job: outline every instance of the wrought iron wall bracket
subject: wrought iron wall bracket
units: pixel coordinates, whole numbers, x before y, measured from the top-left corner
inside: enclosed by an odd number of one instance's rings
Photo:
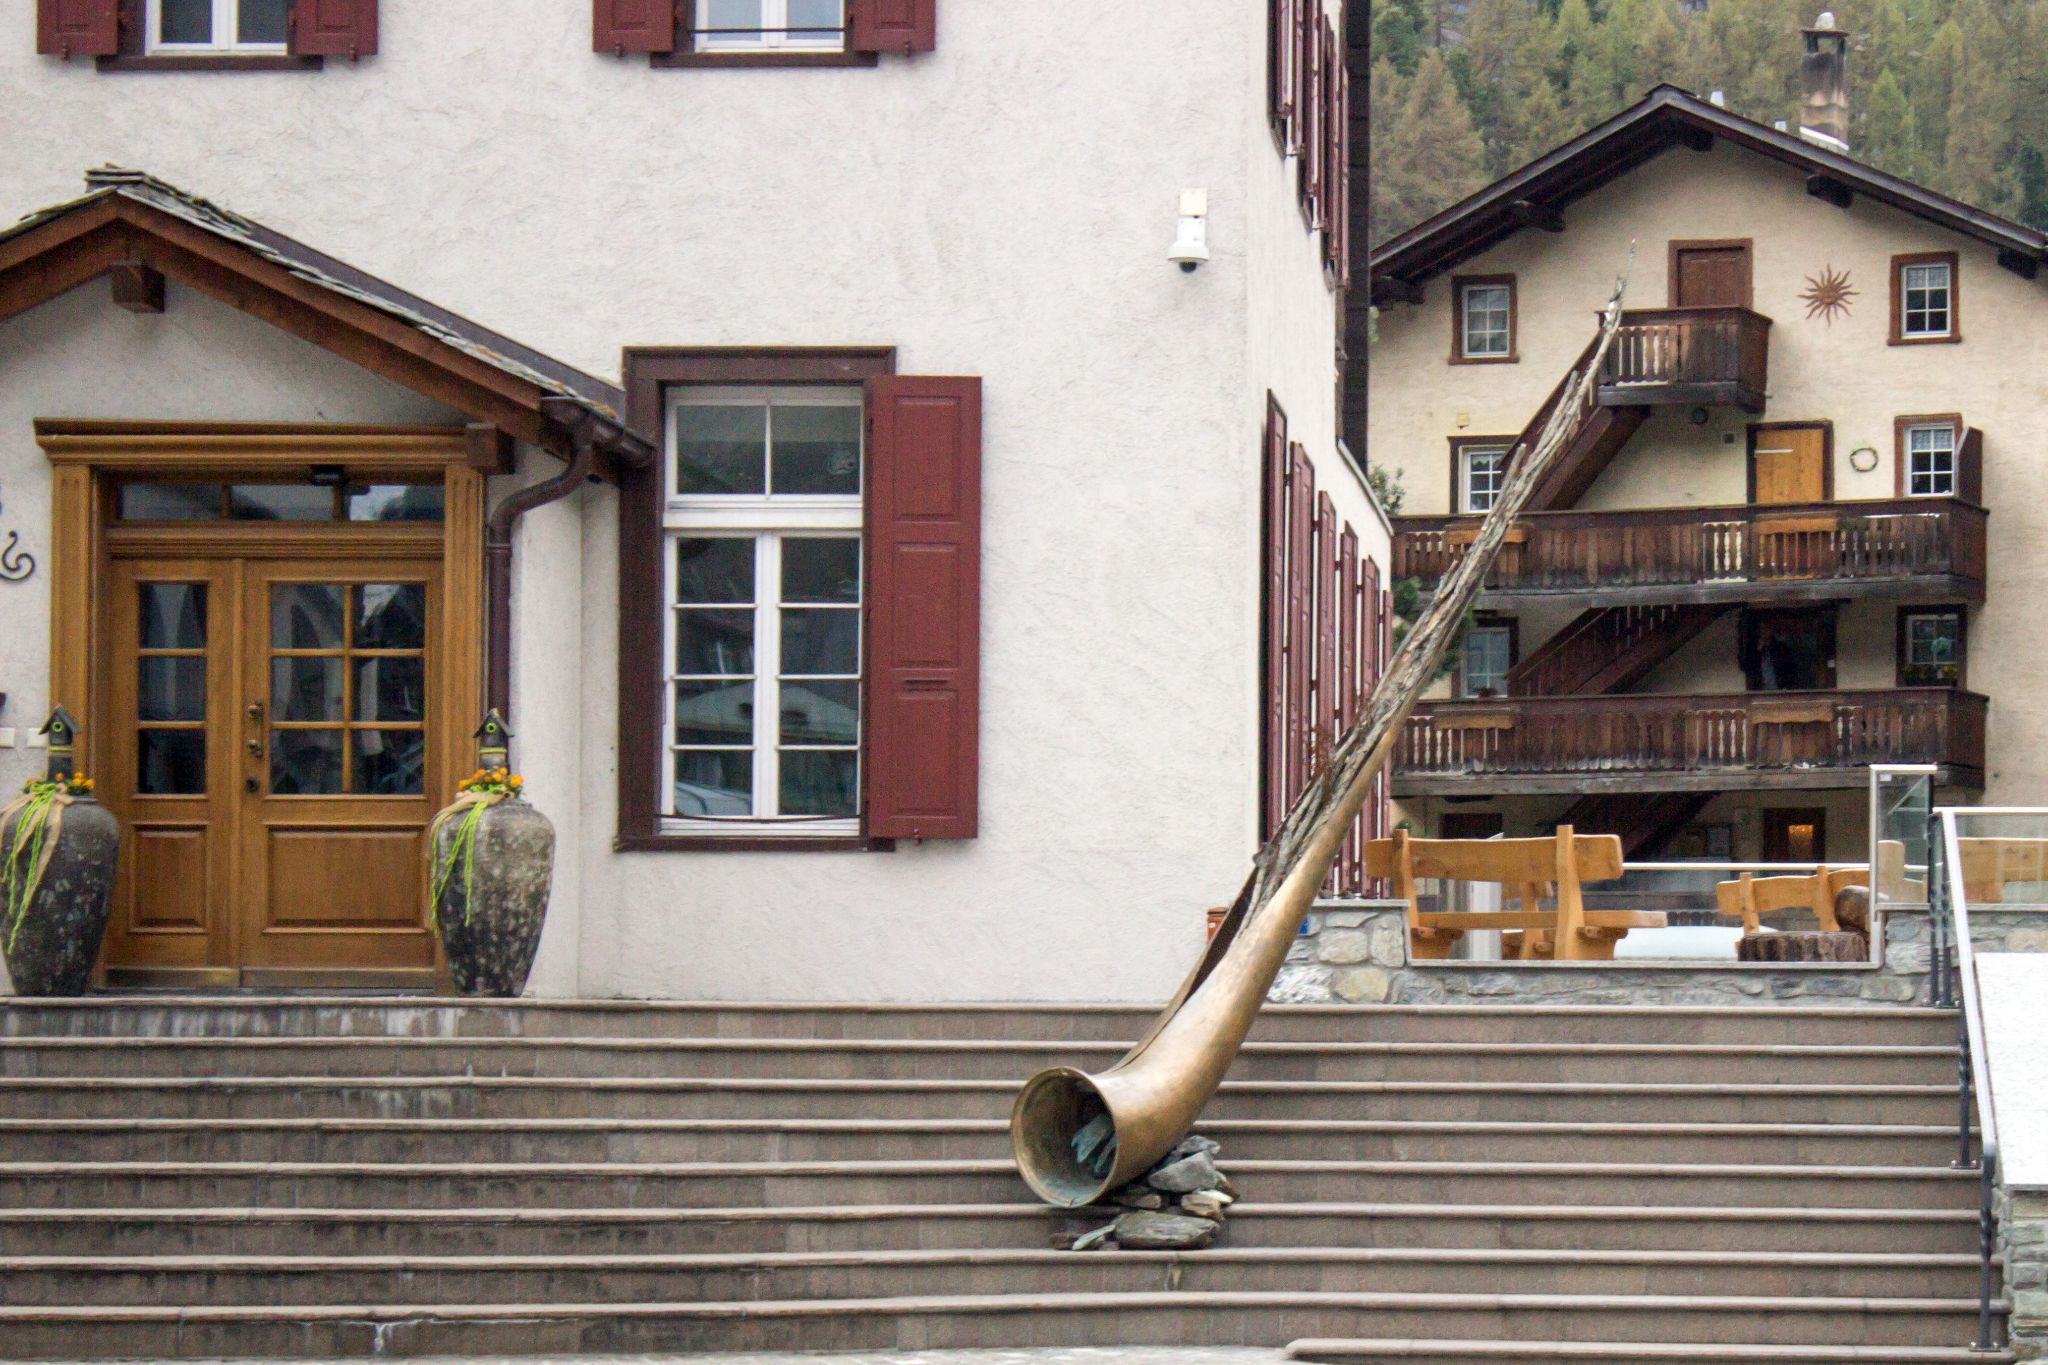
[[[0,541],[0,582],[22,582],[34,573],[37,562],[33,556],[19,549],[20,539],[19,531],[6,531]]]

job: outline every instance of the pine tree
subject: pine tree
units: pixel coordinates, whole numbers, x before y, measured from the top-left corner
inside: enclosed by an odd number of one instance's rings
[[[1922,157],[1916,113],[1891,69],[1887,66],[1879,74],[1863,103],[1858,134],[1852,145],[1860,159],[1889,172],[1906,178],[1919,179],[1922,173]]]
[[[1384,59],[1402,76],[1412,76],[1416,70],[1424,47],[1425,16],[1420,0],[1372,0],[1371,13],[1373,54],[1377,60]]]
[[[1404,225],[1415,223],[1484,185],[1483,149],[1440,53],[1425,52],[1409,85],[1390,135],[1375,135],[1373,205],[1376,238],[1379,219]]]

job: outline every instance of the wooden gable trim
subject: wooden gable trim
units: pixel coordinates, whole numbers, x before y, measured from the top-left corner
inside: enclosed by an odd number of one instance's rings
[[[565,455],[569,448],[568,434],[541,410],[550,392],[442,343],[403,320],[313,282],[197,226],[119,195],[109,195],[0,243],[0,322],[121,267],[154,270],[405,387],[509,433],[516,439]]]

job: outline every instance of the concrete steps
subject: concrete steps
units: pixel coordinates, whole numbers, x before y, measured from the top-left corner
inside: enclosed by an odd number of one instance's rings
[[[1215,1250],[1179,1255],[1053,1249],[1108,1215],[1036,1206],[1008,1162],[1006,1113],[1022,1078],[1044,1064],[1110,1065],[1151,1014],[1121,1007],[782,1006],[398,1000],[114,997],[0,1006],[0,1354],[21,1358],[504,1354],[1124,1344],[1300,1344],[1351,1361],[2000,1361],[1964,1353],[1976,1325],[1976,1177],[1949,1169],[1957,1094],[1954,1016],[1923,1010],[1390,1007],[1270,1009],[1204,1122],[1243,1197]]]

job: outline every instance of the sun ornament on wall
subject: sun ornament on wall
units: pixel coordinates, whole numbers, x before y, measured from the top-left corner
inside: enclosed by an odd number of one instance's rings
[[[1835,271],[1830,264],[1817,274],[1806,277],[1806,288],[1798,297],[1808,305],[1807,314],[1808,319],[1819,317],[1831,326],[1837,314],[1847,317],[1851,311],[1850,300],[1859,292],[1849,284],[1848,271]]]

